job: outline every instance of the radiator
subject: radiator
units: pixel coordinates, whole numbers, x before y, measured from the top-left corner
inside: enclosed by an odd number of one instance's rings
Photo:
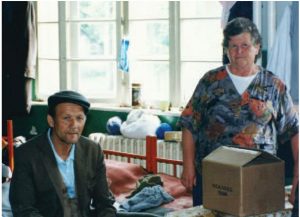
[[[142,155],[146,155],[146,139],[136,139],[128,138],[121,136],[109,135],[101,133],[93,133],[89,135],[89,138],[101,145],[103,150],[110,150],[129,153]],[[182,148],[180,142],[167,142],[163,140],[157,140],[157,157],[161,158],[177,160],[182,160]],[[157,168],[158,172],[165,173],[170,175],[174,175],[173,172],[173,165],[165,163],[158,163]],[[109,155],[108,158],[109,159],[120,161],[127,162],[127,157],[113,156]],[[132,163],[139,164],[146,168],[146,161],[138,159],[132,159]],[[180,177],[182,172],[182,166],[177,164],[177,177]]]
[[[177,160],[182,160],[182,147],[180,142],[167,142],[163,140],[157,140],[157,157],[168,159]],[[173,165],[165,163],[158,163],[158,172],[167,173],[165,174],[173,175]],[[182,172],[182,167],[181,165],[177,165],[177,177],[180,177]]]

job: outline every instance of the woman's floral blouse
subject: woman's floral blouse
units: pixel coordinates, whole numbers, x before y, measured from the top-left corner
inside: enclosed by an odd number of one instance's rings
[[[261,68],[251,83],[241,96],[238,92],[226,70],[225,65],[216,69],[207,72],[199,82],[191,98],[178,121],[178,125],[187,129],[192,133],[196,146],[196,167],[200,171],[202,159],[213,150],[222,145],[238,145],[242,147],[259,148],[276,155],[278,142],[283,143],[290,139],[294,135],[298,132],[298,115],[293,106],[292,100],[283,82],[271,72]]]

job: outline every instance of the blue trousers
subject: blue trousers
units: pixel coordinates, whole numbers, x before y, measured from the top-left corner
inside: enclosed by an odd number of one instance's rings
[[[294,205],[292,211],[292,217],[298,217],[299,215],[299,184],[297,184],[295,192],[295,198]]]
[[[202,175],[200,175],[196,170],[196,184],[193,188],[192,197],[193,195],[193,206],[197,206],[202,205],[203,201],[202,194],[203,196],[202,183]]]

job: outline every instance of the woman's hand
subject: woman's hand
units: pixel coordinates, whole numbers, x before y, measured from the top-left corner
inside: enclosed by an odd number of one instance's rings
[[[193,164],[189,166],[185,165],[187,166],[183,169],[183,171],[181,179],[182,184],[185,186],[188,191],[192,191],[193,187],[194,186],[196,185],[196,181],[195,168]]]

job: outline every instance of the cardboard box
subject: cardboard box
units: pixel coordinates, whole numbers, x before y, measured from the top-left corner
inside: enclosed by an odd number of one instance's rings
[[[221,146],[203,159],[203,203],[204,207],[210,209],[238,216],[245,216],[273,212],[284,209],[285,198],[284,185],[284,161],[266,152],[241,148]]]

